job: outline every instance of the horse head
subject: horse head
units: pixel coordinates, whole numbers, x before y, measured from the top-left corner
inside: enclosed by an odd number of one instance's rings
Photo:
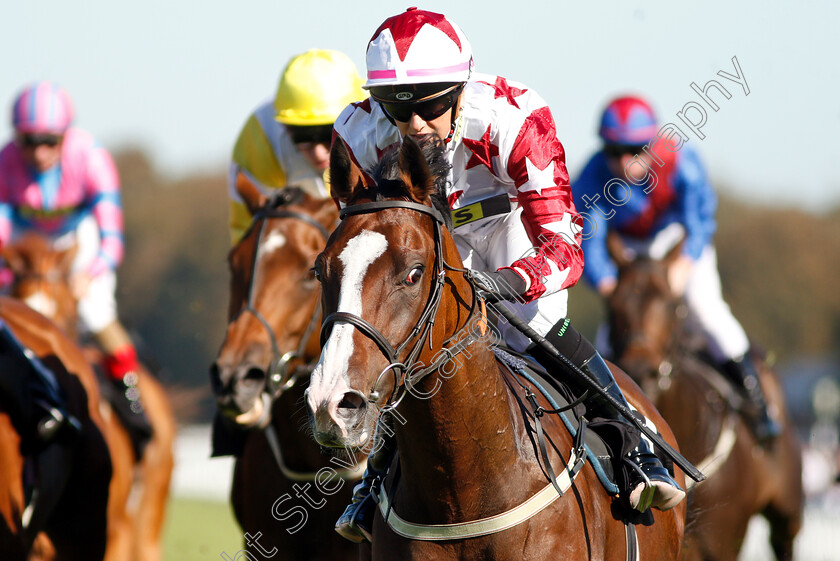
[[[670,356],[679,333],[681,320],[685,317],[687,309],[681,299],[672,292],[668,282],[668,269],[671,263],[679,257],[683,244],[679,243],[668,252],[662,260],[638,256],[624,244],[619,235],[610,232],[607,242],[609,253],[618,267],[617,287],[608,299],[608,312],[610,331],[610,344],[616,361],[637,383],[650,389],[650,382],[670,374]]]
[[[444,226],[449,224],[448,206],[442,194],[449,168],[442,141],[435,135],[417,141],[407,136],[400,146],[384,154],[370,181],[353,162],[343,141],[333,143],[330,172],[332,193],[346,206],[341,212],[342,220],[314,267],[322,286],[322,307],[325,317],[321,336],[323,349],[311,377],[307,397],[315,439],[326,447],[362,447],[372,438],[376,422],[384,410],[394,407],[418,373],[416,366],[423,364],[464,324],[472,308],[463,304],[474,300],[464,275],[446,273],[460,270],[447,263],[461,264],[457,249]],[[441,306],[441,300],[455,298],[460,306]]]
[[[321,321],[318,303],[319,286],[311,271],[315,256],[321,251],[337,213],[332,200],[314,198],[295,187],[286,187],[267,199],[255,190],[241,192],[254,216],[250,228],[228,254],[230,278],[229,322],[223,344],[210,370],[211,383],[219,410],[242,425],[267,424],[271,400],[290,387],[307,371],[305,366],[318,355],[317,327]]]
[[[71,268],[77,253],[77,245],[73,243],[65,248],[51,244],[47,238],[36,233],[28,233],[3,247],[2,256],[14,277],[10,291],[10,295],[24,302],[30,307],[57,323],[64,332],[74,336],[76,331],[78,318],[77,301],[73,293],[71,283]]]

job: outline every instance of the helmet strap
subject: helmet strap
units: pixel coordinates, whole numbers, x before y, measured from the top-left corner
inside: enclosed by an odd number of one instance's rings
[[[460,115],[460,109],[461,101],[463,94],[463,90],[453,107],[451,118],[451,123],[450,130],[447,136],[444,140],[444,143],[448,143],[453,139],[454,135],[456,129],[457,121]]]

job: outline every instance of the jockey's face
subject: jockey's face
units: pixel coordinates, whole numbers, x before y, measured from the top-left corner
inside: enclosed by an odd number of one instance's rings
[[[440,138],[445,139],[449,134],[451,126],[451,117],[453,109],[451,107],[442,115],[430,121],[426,121],[416,114],[413,114],[407,122],[395,121],[396,124],[402,136],[410,135],[415,136],[437,133]]]
[[[52,134],[18,134],[17,141],[22,153],[25,163],[39,172],[47,171],[57,165],[60,161],[63,142],[63,136]]]
[[[320,142],[303,142],[295,145],[297,149],[311,165],[315,169],[319,171],[325,171],[329,165],[330,146],[326,143]]]
[[[644,150],[644,146],[626,146],[606,145],[604,150],[608,167],[612,175],[617,178],[625,179],[631,183],[636,184],[644,178],[644,173],[639,173],[645,169],[651,169],[652,159],[649,153]],[[637,165],[633,166],[628,170],[627,165],[636,158],[638,158],[644,167]]]
[[[378,102],[403,136],[409,135],[418,136],[436,133],[442,139],[448,138],[453,122],[453,113],[458,110],[465,83],[431,83],[429,84],[412,84],[397,86],[387,86],[371,88],[371,98]],[[398,101],[401,96],[406,96],[417,101]],[[405,89],[406,91],[395,93],[396,89]]]

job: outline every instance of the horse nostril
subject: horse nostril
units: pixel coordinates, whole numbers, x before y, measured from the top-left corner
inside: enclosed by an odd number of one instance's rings
[[[264,381],[266,376],[265,371],[259,368],[253,367],[248,369],[244,376],[242,378],[243,381],[248,382],[260,382]]]
[[[223,390],[223,386],[220,375],[220,370],[218,364],[214,362],[209,368],[209,372],[212,390],[215,395],[220,395]]]
[[[338,405],[338,409],[360,409],[365,407],[365,401],[362,395],[357,392],[352,391],[350,392],[346,392]]]

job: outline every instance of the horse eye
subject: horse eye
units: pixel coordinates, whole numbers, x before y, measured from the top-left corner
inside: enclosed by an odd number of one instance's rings
[[[316,281],[320,282],[321,280],[320,274],[317,268],[315,267],[314,267],[309,270],[309,272]]]
[[[420,267],[414,267],[408,274],[403,282],[407,285],[413,285],[417,283],[420,279],[422,275],[423,269]]]

